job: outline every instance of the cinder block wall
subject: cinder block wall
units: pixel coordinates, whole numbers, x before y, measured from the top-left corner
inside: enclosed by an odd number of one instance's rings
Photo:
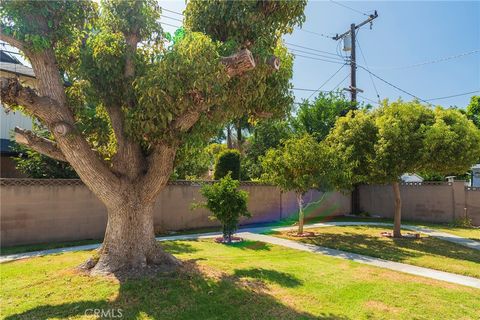
[[[441,223],[451,222],[466,215],[471,218],[474,225],[480,225],[480,188],[475,188],[465,187],[465,181],[456,181],[452,183],[436,182],[412,183],[403,183],[400,188],[402,203],[402,219],[428,222]],[[388,185],[362,185],[360,188],[360,207],[362,211],[388,218],[393,218],[394,212],[394,198],[392,186]]]
[[[106,210],[103,204],[78,180],[0,179],[1,247],[14,245],[102,238],[106,225]],[[199,193],[200,185],[185,181],[180,181],[168,185],[158,198],[154,214],[155,228],[157,232],[199,228],[219,225],[218,222],[210,220],[208,211],[204,209],[191,210],[192,203],[202,201]],[[282,193],[277,187],[252,183],[242,183],[242,188],[250,193],[248,207],[252,214],[251,218],[242,220],[242,224],[258,223],[275,221],[294,215],[298,210],[295,196],[290,193]],[[350,212],[350,196],[334,192],[325,194],[320,205],[311,210],[311,216],[328,215],[340,215]],[[321,198],[324,193],[313,191],[306,196],[308,201],[315,201]]]

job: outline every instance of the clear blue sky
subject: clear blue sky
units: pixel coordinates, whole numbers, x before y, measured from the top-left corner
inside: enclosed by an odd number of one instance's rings
[[[359,42],[371,72],[422,99],[428,99],[453,95],[480,89],[480,52],[441,62],[408,68],[403,67],[464,53],[480,49],[480,1],[463,2],[459,1],[397,1],[368,2],[360,1],[337,1],[361,12],[371,13],[374,9],[378,11],[379,17],[374,21],[372,31],[367,24],[358,33]],[[330,1],[309,1],[306,10],[306,23],[302,26],[304,30],[330,35],[346,31],[352,22],[358,23],[366,19],[364,15]],[[340,65],[296,56],[294,68],[293,86],[297,88],[316,89],[339,69]],[[337,41],[301,30],[296,30],[293,34],[285,37],[286,42],[332,53],[337,53]],[[376,100],[376,93],[368,73],[359,68],[357,75],[357,86],[365,91],[362,96]],[[394,99],[401,97],[409,101],[411,97],[374,78],[380,97]],[[432,101],[432,103],[448,106],[455,105],[463,107],[468,104],[470,96],[462,96],[447,99]],[[349,66],[345,67],[321,89],[330,91],[337,86],[339,82],[349,74]],[[185,1],[159,1],[163,8],[179,12],[184,11]],[[294,90],[296,101],[309,97],[311,92]],[[322,53],[296,48],[313,54],[297,53],[320,59],[325,59],[316,55]],[[357,63],[366,66],[362,56],[357,49]],[[180,22],[165,18],[161,21],[180,26]],[[181,16],[165,11],[163,15],[181,19]],[[346,87],[349,83],[348,77],[340,87]],[[168,32],[176,28],[164,25]],[[335,59],[340,58],[328,54]]]

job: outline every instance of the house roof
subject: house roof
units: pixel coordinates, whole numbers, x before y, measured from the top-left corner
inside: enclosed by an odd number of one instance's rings
[[[0,64],[0,70],[6,72],[18,75],[20,75],[34,78],[36,76],[35,75],[32,68],[20,64],[14,63],[1,61]]]

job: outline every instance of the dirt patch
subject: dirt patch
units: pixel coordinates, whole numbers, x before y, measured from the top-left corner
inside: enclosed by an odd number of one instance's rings
[[[308,231],[306,231],[302,233],[301,234],[297,232],[289,232],[286,234],[290,237],[297,238],[304,238],[315,237],[316,235],[316,233]]]
[[[373,300],[369,300],[364,303],[364,307],[378,311],[392,313],[397,313],[401,310],[399,308],[387,305],[384,303],[380,301]]]
[[[420,233],[416,233],[406,232],[408,233],[403,233],[401,238],[404,239],[420,239],[421,237]],[[382,232],[379,234],[383,237],[394,238],[394,237],[392,232]]]

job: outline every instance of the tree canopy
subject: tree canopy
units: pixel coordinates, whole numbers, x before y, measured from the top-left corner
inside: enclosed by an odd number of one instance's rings
[[[480,156],[480,131],[464,114],[454,109],[433,108],[423,105],[417,101],[405,102],[400,100],[393,102],[384,101],[383,105],[372,111],[352,111],[345,117],[338,120],[334,128],[325,141],[331,155],[334,176],[332,180],[335,186],[340,189],[350,189],[355,183],[368,183],[393,184],[396,197],[395,232],[396,237],[400,235],[400,195],[399,182],[401,174],[418,172],[457,173],[463,174]]]

